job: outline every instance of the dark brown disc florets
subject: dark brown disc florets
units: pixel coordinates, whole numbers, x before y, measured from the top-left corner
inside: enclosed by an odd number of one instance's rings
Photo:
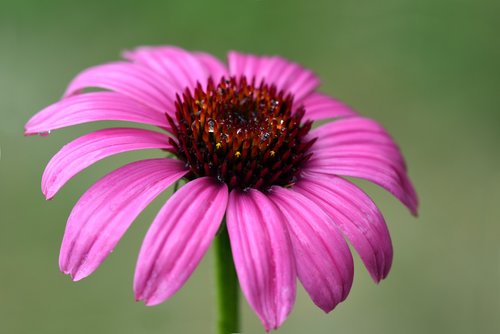
[[[237,188],[243,189],[254,188],[265,190],[273,185],[290,186],[296,181],[302,165],[310,156],[308,150],[315,140],[304,140],[312,125],[311,121],[300,124],[304,113],[303,106],[293,111],[293,97],[264,83],[256,86],[254,82],[249,83],[245,77],[237,78],[233,77],[227,80],[223,77],[217,85],[210,79],[205,90],[199,83],[192,93],[188,88],[181,96],[177,95],[175,120],[168,117],[177,141],[173,140],[174,152],[191,170],[187,177],[192,179],[203,176],[211,176],[228,185],[230,189]]]

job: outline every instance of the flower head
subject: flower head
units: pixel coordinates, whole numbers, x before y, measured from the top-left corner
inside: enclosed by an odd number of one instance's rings
[[[72,81],[62,99],[36,114],[26,125],[25,134],[45,134],[55,129],[86,122],[113,120],[143,123],[156,127],[157,131],[135,128],[108,128],[87,134],[65,145],[49,162],[42,178],[42,191],[49,200],[74,175],[100,159],[126,151],[155,148],[170,152],[174,156],[132,162],[110,173],[94,184],[80,199],[71,212],[63,239],[59,261],[61,270],[77,281],[91,274],[109,254],[136,217],[155,197],[181,178],[188,182],[171,196],[155,218],[145,238],[138,259],[134,281],[135,297],[149,305],[161,303],[177,291],[187,280],[207,250],[225,217],[237,273],[244,295],[267,329],[278,328],[286,318],[294,305],[297,277],[318,307],[328,312],[347,297],[353,281],[353,260],[345,239],[350,241],[376,283],[387,276],[392,262],[392,244],[383,216],[369,196],[342,176],[366,179],[385,188],[416,214],[417,198],[407,174],[405,163],[398,147],[384,129],[374,121],[360,116],[340,102],[316,91],[320,81],[312,72],[280,57],[263,57],[230,52],[227,66],[209,54],[189,52],[175,47],[144,47],[124,54],[127,61],[110,63],[85,70]],[[333,120],[312,130],[313,121]],[[105,91],[87,92],[85,88],[101,88]]]

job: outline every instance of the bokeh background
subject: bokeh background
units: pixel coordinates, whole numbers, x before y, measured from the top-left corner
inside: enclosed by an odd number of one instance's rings
[[[214,0],[156,1],[74,1],[0,0],[0,18],[0,333],[212,333],[215,321],[212,258],[211,251],[182,290],[165,303],[152,309],[134,301],[132,290],[133,271],[140,244],[150,222],[169,193],[164,194],[141,215],[103,266],[92,276],[76,284],[58,271],[58,252],[67,216],[80,195],[99,177],[126,162],[158,154],[153,152],[131,153],[107,159],[77,175],[51,202],[45,202],[38,185],[45,165],[64,143],[103,124],[94,124],[59,130],[47,137],[22,137],[23,126],[32,114],[59,98],[68,82],[78,71],[93,65],[119,59],[120,51],[140,45],[174,44],[192,50],[204,50],[223,58],[229,49],[261,54],[279,54],[301,63],[317,72],[323,80],[321,90],[340,98],[364,114],[383,123],[401,145],[421,200],[420,217],[415,219],[387,193],[367,183],[360,182],[382,208],[393,236],[395,255],[392,273],[379,285],[373,284],[357,257],[355,281],[350,297],[328,316],[313,305],[301,288],[293,313],[277,333],[500,333],[500,202],[500,63],[500,1],[490,0],[438,0],[230,1]],[[243,299],[243,333],[265,332]]]

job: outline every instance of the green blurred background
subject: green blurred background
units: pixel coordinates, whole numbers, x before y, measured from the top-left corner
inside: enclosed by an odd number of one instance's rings
[[[102,161],[78,175],[51,202],[45,202],[38,185],[45,165],[64,143],[103,124],[86,125],[60,130],[47,137],[23,138],[23,125],[31,115],[59,98],[68,82],[78,71],[93,65],[119,59],[120,51],[140,45],[172,44],[193,50],[204,50],[223,58],[229,49],[261,54],[280,54],[315,70],[323,80],[321,90],[340,98],[364,114],[383,123],[401,145],[422,202],[419,219],[414,219],[395,199],[372,185],[361,183],[382,207],[393,237],[395,255],[392,273],[379,286],[373,284],[357,257],[356,274],[350,298],[328,316],[313,305],[301,288],[293,313],[278,333],[500,333],[500,250],[499,245],[500,145],[500,44],[500,1],[477,0],[285,1],[202,1],[0,1],[0,146],[0,333],[211,333],[214,323],[213,259],[211,251],[182,290],[162,305],[150,308],[134,301],[132,290],[133,271],[140,244],[150,222],[169,194],[164,194],[141,215],[114,252],[94,275],[76,284],[59,272],[57,263],[59,247],[67,217],[77,199],[97,178],[126,162],[158,154],[154,152],[130,153]],[[256,317],[243,300],[243,333],[264,333]]]

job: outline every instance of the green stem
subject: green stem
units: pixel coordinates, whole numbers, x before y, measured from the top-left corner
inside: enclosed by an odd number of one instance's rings
[[[218,321],[217,328],[217,334],[239,333],[239,287],[234,265],[229,238],[224,219],[220,232],[215,239],[215,256],[216,278],[217,300]]]

